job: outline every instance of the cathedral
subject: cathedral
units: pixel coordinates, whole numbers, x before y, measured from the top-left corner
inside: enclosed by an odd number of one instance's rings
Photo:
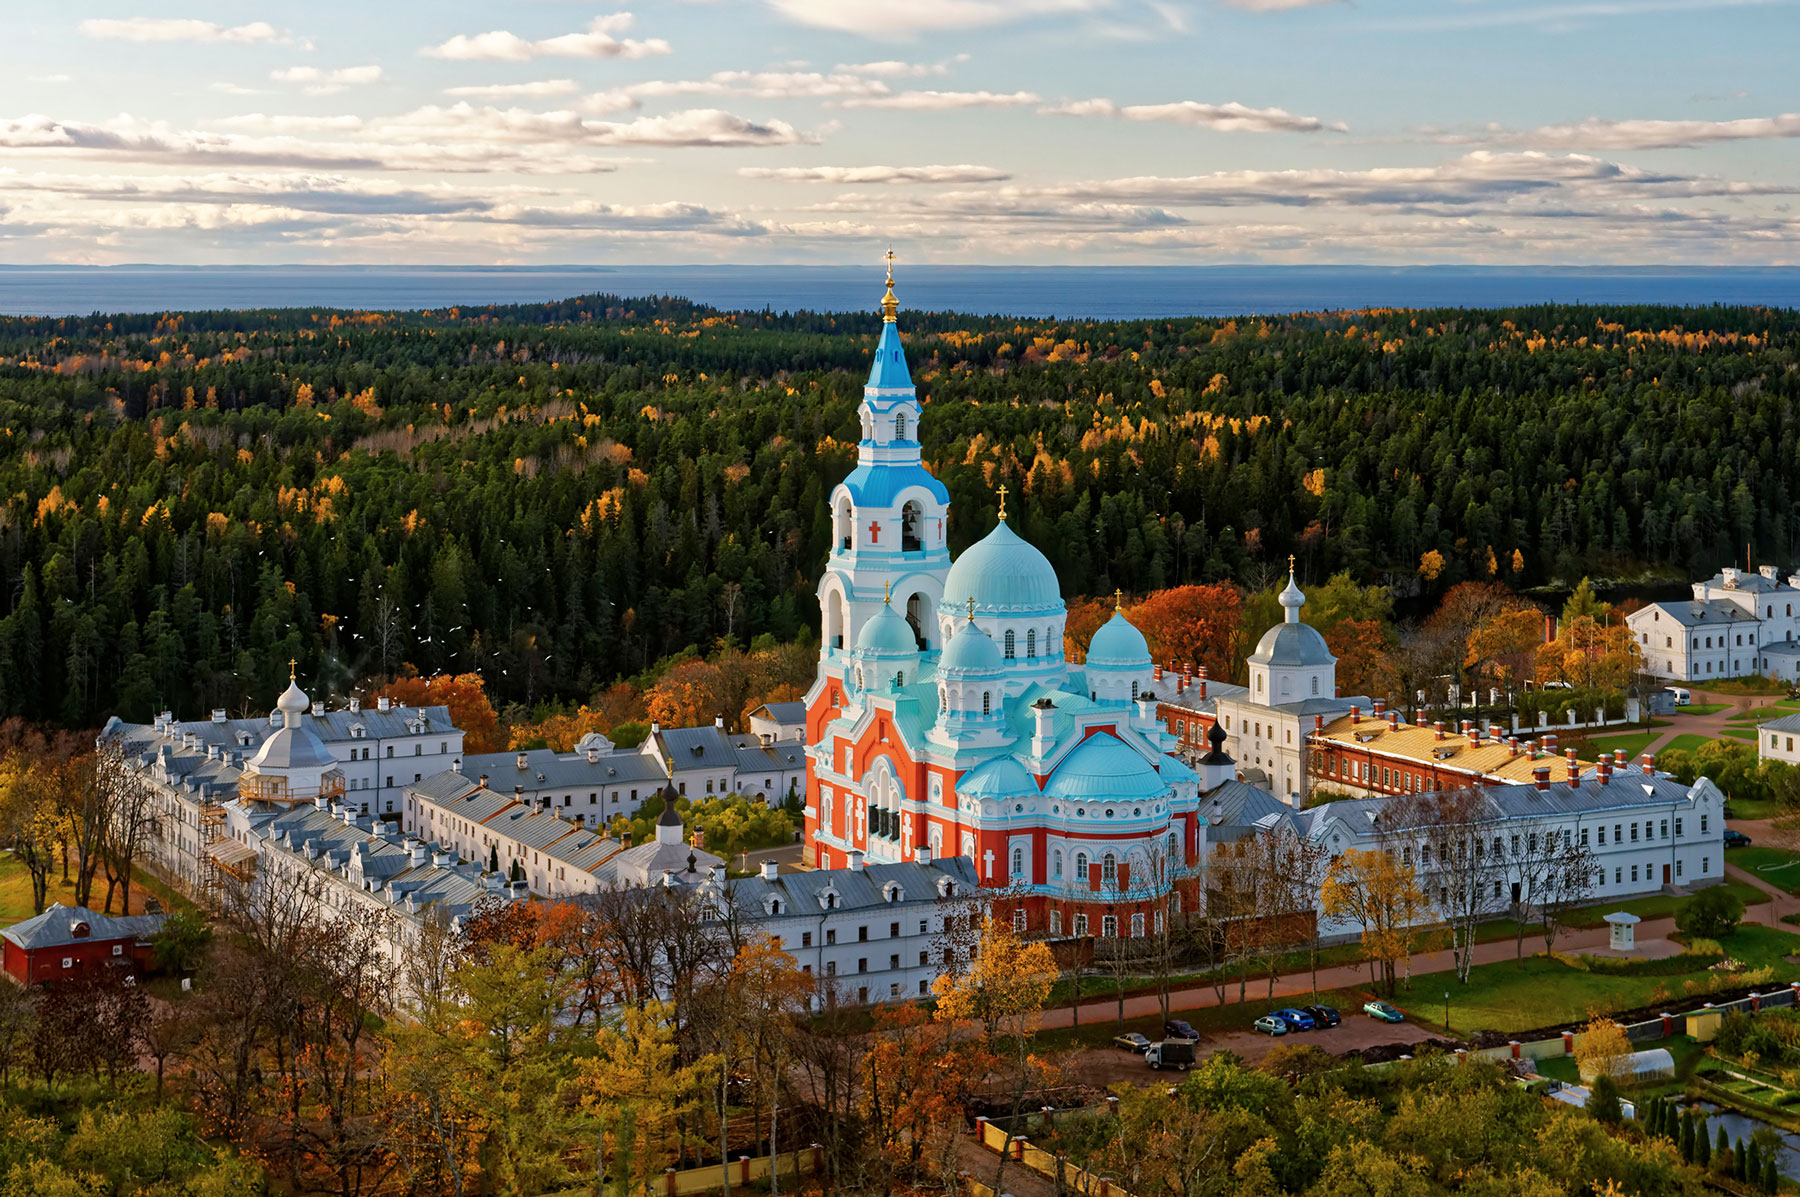
[[[1217,748],[1194,769],[1174,755],[1177,744],[1159,721],[1156,687],[1161,682],[1143,635],[1118,611],[1095,634],[1080,666],[1064,658],[1065,603],[1049,559],[1007,526],[1004,487],[996,526],[952,562],[945,542],[948,490],[923,466],[918,431],[921,409],[901,343],[890,267],[882,328],[862,402],[857,466],[832,493],[833,549],[818,589],[824,630],[817,677],[806,698],[806,841],[810,862],[822,869],[957,856],[969,859],[982,886],[1004,891],[1016,928],[1056,934],[1140,935],[1180,898],[1169,886],[1197,861],[1202,845],[1199,794],[1236,773]]]

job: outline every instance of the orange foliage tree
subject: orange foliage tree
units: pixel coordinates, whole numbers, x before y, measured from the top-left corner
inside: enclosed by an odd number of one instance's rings
[[[1068,602],[1065,621],[1065,656],[1072,661],[1080,659],[1095,632],[1111,615],[1115,605],[1111,600],[1099,598],[1078,598]]]
[[[1341,621],[1325,635],[1327,646],[1337,658],[1336,675],[1339,690],[1348,695],[1390,696],[1395,685],[1395,673],[1389,654],[1385,629],[1379,621],[1346,619]]]
[[[724,665],[697,659],[689,659],[674,664],[646,693],[646,707],[650,718],[665,727],[687,727],[712,723],[715,717],[742,711],[742,702],[734,700],[738,686]]]
[[[1538,646],[1543,642],[1544,617],[1536,608],[1526,606],[1499,612],[1475,626],[1467,636],[1464,666],[1486,674],[1503,684],[1512,684],[1532,675]]]
[[[1244,603],[1238,589],[1228,584],[1184,585],[1154,592],[1126,612],[1128,619],[1147,637],[1153,661],[1165,663],[1190,663],[1207,667],[1212,678],[1228,678],[1234,666],[1233,651]]]
[[[509,748],[516,750],[542,746],[558,752],[569,752],[582,737],[591,732],[606,733],[613,725],[603,713],[583,704],[573,711],[550,715],[536,723],[522,723],[511,726]]]
[[[426,678],[414,674],[398,678],[377,690],[374,697],[387,697],[395,702],[416,707],[439,705],[447,707],[453,723],[464,733],[464,751],[467,755],[500,751],[497,715],[486,694],[483,678],[477,673],[441,674]]]

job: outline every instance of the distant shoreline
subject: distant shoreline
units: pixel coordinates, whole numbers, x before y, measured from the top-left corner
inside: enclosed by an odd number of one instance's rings
[[[917,265],[897,270],[901,299],[907,309],[1099,320],[1268,315],[1375,307],[1514,307],[1540,304],[1800,306],[1800,267],[1364,265],[976,266]],[[431,266],[205,265],[41,266],[0,264],[0,315],[41,317],[279,307],[408,310],[557,301],[596,291],[627,296],[677,295],[721,309],[834,312],[872,310],[879,295],[879,268],[861,265],[683,265]]]

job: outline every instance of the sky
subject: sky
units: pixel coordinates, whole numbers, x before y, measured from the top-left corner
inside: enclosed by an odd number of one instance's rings
[[[627,9],[565,0],[316,0],[301,4],[230,0],[67,0],[13,11],[0,47],[0,263],[626,264],[871,263],[891,244],[902,261],[948,264],[1612,264],[1793,265],[1800,261],[1799,0],[652,0]]]

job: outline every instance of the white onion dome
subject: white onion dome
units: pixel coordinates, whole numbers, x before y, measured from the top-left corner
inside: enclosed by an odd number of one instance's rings
[[[1114,614],[1091,638],[1085,661],[1087,667],[1105,670],[1132,671],[1148,670],[1153,666],[1146,638],[1124,615],[1122,610],[1116,610]]]
[[[1039,550],[1013,532],[1005,522],[999,522],[989,534],[956,558],[945,580],[942,611],[958,612],[971,597],[977,610],[992,613],[1038,613],[1065,610],[1059,582],[1052,564]]]
[[[310,699],[298,686],[296,681],[290,678],[290,684],[277,700],[277,708],[285,714],[303,715],[310,707]]]
[[[1000,651],[990,636],[971,620],[963,623],[949,640],[938,665],[939,673],[947,675],[998,675],[1004,669]]]
[[[1316,667],[1335,663],[1336,659],[1330,651],[1323,636],[1311,626],[1300,621],[1300,611],[1306,601],[1290,569],[1290,577],[1287,585],[1277,598],[1284,611],[1284,622],[1272,628],[1261,637],[1255,651],[1249,659],[1251,664],[1285,667]]]

